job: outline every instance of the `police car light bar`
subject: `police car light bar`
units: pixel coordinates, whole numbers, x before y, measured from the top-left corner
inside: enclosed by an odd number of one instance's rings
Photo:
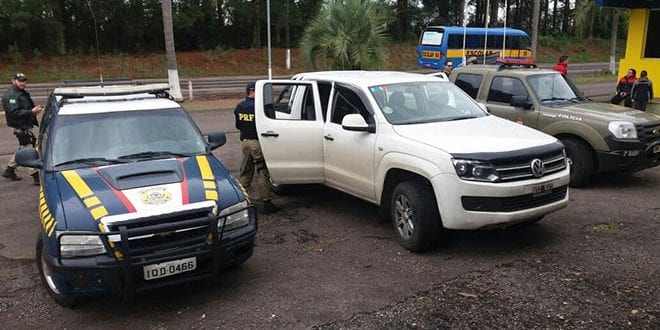
[[[165,83],[161,83],[157,84],[151,84],[127,86],[111,86],[79,87],[68,87],[56,88],[53,92],[54,95],[61,96],[67,98],[79,98],[87,96],[113,96],[137,94],[147,93],[152,94],[156,94],[164,92],[170,89],[169,85]]]
[[[513,65],[521,66],[536,67],[537,65],[536,60],[533,58],[498,58],[496,61],[497,64],[504,65],[515,66]]]

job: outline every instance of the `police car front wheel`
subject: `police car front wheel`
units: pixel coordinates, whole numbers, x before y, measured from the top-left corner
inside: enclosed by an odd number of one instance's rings
[[[40,276],[45,288],[56,303],[65,307],[72,307],[77,303],[77,299],[73,297],[62,294],[59,289],[51,269],[45,259],[47,252],[40,234],[37,241],[36,252],[36,259]]]

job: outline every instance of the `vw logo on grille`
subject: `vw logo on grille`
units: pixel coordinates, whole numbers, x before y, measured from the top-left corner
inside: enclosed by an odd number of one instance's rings
[[[533,159],[531,162],[531,170],[532,174],[536,177],[542,177],[545,171],[545,166],[542,160],[538,159]]]

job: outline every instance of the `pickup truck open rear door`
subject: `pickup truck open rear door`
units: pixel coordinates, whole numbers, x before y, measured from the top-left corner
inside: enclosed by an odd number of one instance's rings
[[[271,80],[261,80],[256,83],[255,105],[256,125],[258,136],[266,163],[273,181],[279,184],[308,183],[321,183],[325,181],[324,175],[323,134],[324,126],[317,83],[313,81]]]

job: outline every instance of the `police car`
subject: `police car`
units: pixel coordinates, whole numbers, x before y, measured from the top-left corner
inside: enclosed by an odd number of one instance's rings
[[[36,149],[20,149],[16,156],[18,164],[40,169],[39,218],[42,229],[38,237],[36,253],[39,272],[47,290],[58,304],[72,306],[80,297],[113,292],[129,298],[134,292],[214,276],[221,269],[242,264],[252,255],[257,224],[256,213],[241,185],[211,152],[227,141],[223,132],[209,133],[207,142],[185,110],[167,97],[167,84],[153,84],[138,86],[73,87],[55,89],[47,103],[39,133]]]

